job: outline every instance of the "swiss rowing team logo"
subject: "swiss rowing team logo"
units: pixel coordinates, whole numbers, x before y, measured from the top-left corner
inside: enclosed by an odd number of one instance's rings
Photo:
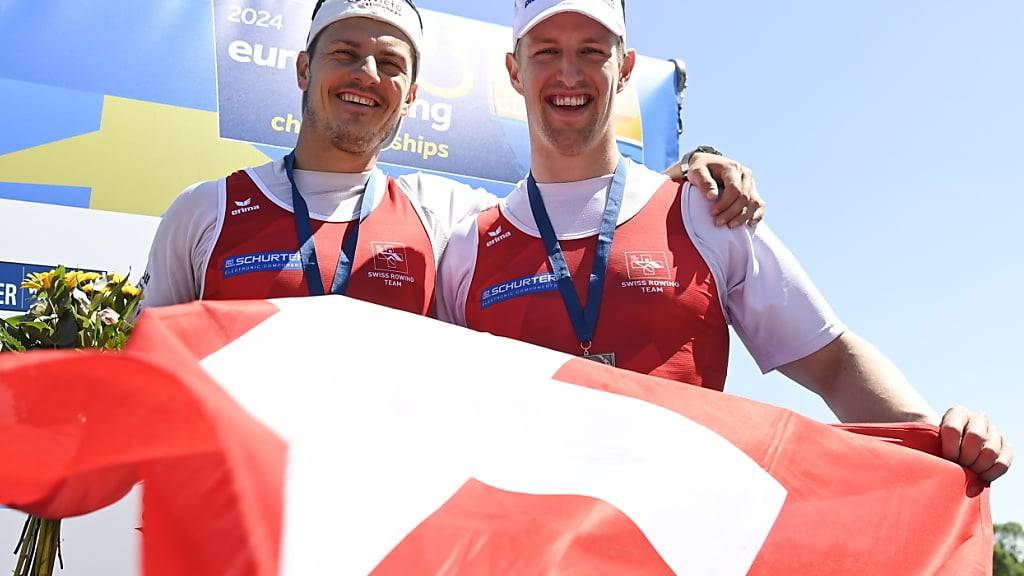
[[[406,247],[401,244],[389,242],[372,242],[372,246],[374,257],[374,270],[382,272],[393,272],[409,274],[408,261],[406,253]]]
[[[640,252],[625,252],[627,268],[628,279],[638,279],[652,280],[656,279],[671,280],[671,271],[669,270],[667,257],[664,251],[644,251]]]

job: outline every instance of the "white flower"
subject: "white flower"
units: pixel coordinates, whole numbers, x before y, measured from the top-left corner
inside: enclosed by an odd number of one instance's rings
[[[111,308],[106,308],[97,313],[98,319],[105,325],[109,326],[114,324],[118,322],[120,318],[119,314]]]
[[[82,306],[87,308],[91,301],[87,294],[80,289],[75,288],[72,293],[72,296],[75,301]]]
[[[37,301],[29,307],[29,314],[36,316],[42,316],[46,313],[47,309],[47,305],[45,302]]]

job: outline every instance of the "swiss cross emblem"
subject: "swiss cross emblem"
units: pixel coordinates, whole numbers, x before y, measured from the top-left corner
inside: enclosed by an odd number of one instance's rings
[[[374,256],[374,268],[376,271],[391,272],[396,272],[408,274],[408,260],[406,254],[406,247],[401,244],[390,242],[371,242]]]
[[[668,264],[668,260],[664,251],[644,251],[640,252],[625,252],[627,268],[628,279],[646,279],[651,280],[655,279],[670,280],[672,279]]]

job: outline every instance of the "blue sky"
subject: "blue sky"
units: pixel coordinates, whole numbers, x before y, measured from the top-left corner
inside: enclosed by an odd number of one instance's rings
[[[938,411],[957,403],[983,410],[1019,450],[1024,453],[1024,377],[1021,370],[1024,272],[1017,253],[1024,244],[1018,234],[1024,185],[1020,172],[1024,116],[1024,3],[1007,0],[968,5],[946,1],[827,3],[812,1],[678,3],[627,1],[628,44],[651,57],[685,59],[689,70],[684,145],[712,144],[754,169],[760,191],[769,203],[768,222],[797,256],[845,322],[891,357]],[[821,401],[780,375],[761,376],[738,340],[734,340],[728,390],[830,421],[835,419]],[[991,499],[995,522],[1024,521],[1024,463],[995,483]],[[474,0],[417,0],[421,7],[507,25],[511,22],[511,3]]]

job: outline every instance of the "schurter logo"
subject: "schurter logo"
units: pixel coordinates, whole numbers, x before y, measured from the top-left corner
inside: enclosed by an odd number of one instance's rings
[[[502,227],[498,226],[495,230],[488,231],[487,234],[492,238],[485,243],[486,247],[491,247],[496,244],[508,238],[512,235],[511,231],[503,231]]]
[[[484,309],[505,301],[532,294],[550,291],[558,290],[557,278],[553,274],[545,273],[532,276],[511,279],[485,288],[481,294],[480,306]]]
[[[241,201],[234,201],[236,208],[230,212],[233,217],[241,214],[260,210],[260,204],[253,205],[251,197]]]

